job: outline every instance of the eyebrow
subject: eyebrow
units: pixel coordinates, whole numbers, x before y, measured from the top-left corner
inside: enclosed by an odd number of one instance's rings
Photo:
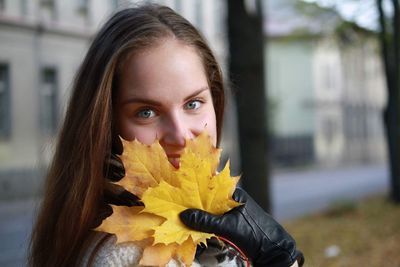
[[[161,102],[155,101],[151,99],[146,98],[134,97],[122,102],[122,105],[125,105],[129,103],[139,103],[148,104],[154,106],[162,106]],[[209,87],[207,86],[205,87],[203,87],[195,91],[195,92],[184,98],[184,101],[186,101],[198,95],[207,90],[209,90]]]
[[[209,90],[209,87],[207,86],[205,87],[203,87],[196,91],[192,94],[190,95],[185,98],[184,97],[184,101],[186,101],[200,94],[204,91]]]

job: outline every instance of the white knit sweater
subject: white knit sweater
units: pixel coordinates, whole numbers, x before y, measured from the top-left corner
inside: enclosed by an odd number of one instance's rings
[[[138,264],[143,253],[142,249],[133,243],[128,242],[124,243],[116,244],[116,237],[112,236],[105,239],[105,234],[98,232],[90,246],[83,257],[81,267],[91,266],[96,267],[131,267],[142,266]],[[235,260],[226,260],[219,264],[211,252],[208,257],[202,256],[200,262],[202,263],[195,262],[190,266],[195,267],[202,266],[213,267],[235,267],[242,266],[237,264]],[[172,259],[166,266],[169,267],[181,267],[186,266],[182,263]],[[101,240],[106,240],[102,242]]]

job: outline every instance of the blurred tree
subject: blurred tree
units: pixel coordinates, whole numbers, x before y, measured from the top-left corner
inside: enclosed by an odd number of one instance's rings
[[[376,0],[376,5],[379,13],[380,31],[380,38],[382,58],[384,63],[388,95],[388,102],[383,114],[389,153],[391,184],[391,197],[393,201],[400,203],[400,15],[399,0],[390,0],[393,7],[393,15],[388,14],[383,7],[383,0]]]
[[[243,174],[241,179],[242,185],[257,202],[266,210],[271,212],[270,197],[269,174],[268,139],[266,91],[264,85],[264,53],[263,20],[260,1],[256,0],[249,1],[239,0],[227,0],[228,10],[228,32],[230,59],[229,64],[229,71],[233,85],[238,88],[235,95],[236,96],[238,120],[241,164]]]

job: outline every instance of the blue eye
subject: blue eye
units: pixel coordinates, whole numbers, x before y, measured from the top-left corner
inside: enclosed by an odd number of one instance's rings
[[[146,109],[139,111],[136,116],[141,118],[145,118],[145,119],[154,117],[156,115],[154,111],[150,109]]]
[[[188,102],[185,106],[186,109],[189,109],[194,110],[200,108],[200,107],[202,103],[198,100],[195,100]]]

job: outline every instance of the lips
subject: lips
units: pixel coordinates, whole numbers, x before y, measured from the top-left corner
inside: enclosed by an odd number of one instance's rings
[[[171,164],[177,169],[180,167],[180,154],[167,154],[168,159]]]
[[[174,167],[174,168],[179,169],[180,165],[180,158],[181,156],[184,152],[184,147],[163,146],[163,148],[167,156],[168,160]]]

